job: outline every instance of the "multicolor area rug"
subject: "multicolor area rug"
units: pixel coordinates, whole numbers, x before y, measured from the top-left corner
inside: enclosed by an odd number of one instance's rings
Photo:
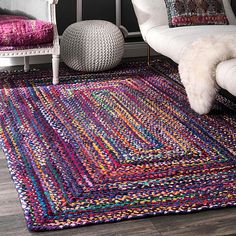
[[[199,116],[190,109],[184,90],[171,81],[178,80],[177,66],[162,58],[157,63],[158,67],[166,76],[156,74],[148,69],[145,62],[139,60],[125,63],[113,71],[96,74],[79,74],[66,68],[61,68],[61,83],[57,86],[51,86],[51,70],[36,70],[26,74],[17,72],[7,73],[0,73],[0,120],[1,124],[0,141],[7,158],[8,166],[18,192],[29,230],[52,230],[104,222],[111,222],[140,217],[171,213],[182,213],[236,205],[236,178],[235,174],[236,136],[236,103],[219,95],[212,114],[205,116]]]

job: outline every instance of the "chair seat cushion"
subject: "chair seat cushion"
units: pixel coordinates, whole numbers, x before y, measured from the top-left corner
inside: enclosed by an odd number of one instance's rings
[[[146,36],[146,41],[155,51],[160,53],[170,58],[177,63],[179,63],[180,59],[187,48],[196,40],[203,37],[208,36],[213,36],[218,34],[227,35],[232,35],[236,37],[236,25],[204,25],[202,26],[191,26],[171,28],[167,26],[160,26],[151,28],[148,32]]]
[[[26,46],[50,43],[53,41],[53,34],[54,36],[53,28],[53,24],[49,22],[45,22],[40,20],[33,20],[23,16],[7,15],[0,15],[0,46]]]

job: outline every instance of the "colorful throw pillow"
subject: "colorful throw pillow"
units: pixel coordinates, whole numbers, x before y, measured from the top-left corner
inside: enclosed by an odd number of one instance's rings
[[[46,22],[39,20],[32,20],[27,18],[23,16],[5,15],[0,15],[0,46],[26,46],[50,43],[53,41],[53,37],[54,33],[53,28],[53,23]]]
[[[165,0],[166,5],[168,14],[169,22],[170,27],[188,26],[197,25],[225,25],[229,23],[227,18],[222,0]]]

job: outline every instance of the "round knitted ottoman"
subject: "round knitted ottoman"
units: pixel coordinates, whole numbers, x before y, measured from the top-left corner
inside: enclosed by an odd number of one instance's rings
[[[91,72],[107,70],[112,68],[118,65],[122,58],[124,51],[124,38],[119,28],[115,25],[107,21],[97,20],[89,20],[75,23],[69,26],[64,32],[62,36],[61,43],[61,56],[66,65],[73,69],[81,71]]]

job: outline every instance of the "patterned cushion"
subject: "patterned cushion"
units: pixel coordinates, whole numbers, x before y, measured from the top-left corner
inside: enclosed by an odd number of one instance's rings
[[[168,14],[169,22],[170,27],[186,26],[197,25],[223,25],[228,24],[228,20],[224,10],[224,6],[222,0],[165,0],[166,5]]]
[[[53,41],[53,23],[46,22],[39,20],[32,20],[27,18],[23,16],[5,15],[0,15],[0,46],[25,46],[41,44],[50,43]]]

